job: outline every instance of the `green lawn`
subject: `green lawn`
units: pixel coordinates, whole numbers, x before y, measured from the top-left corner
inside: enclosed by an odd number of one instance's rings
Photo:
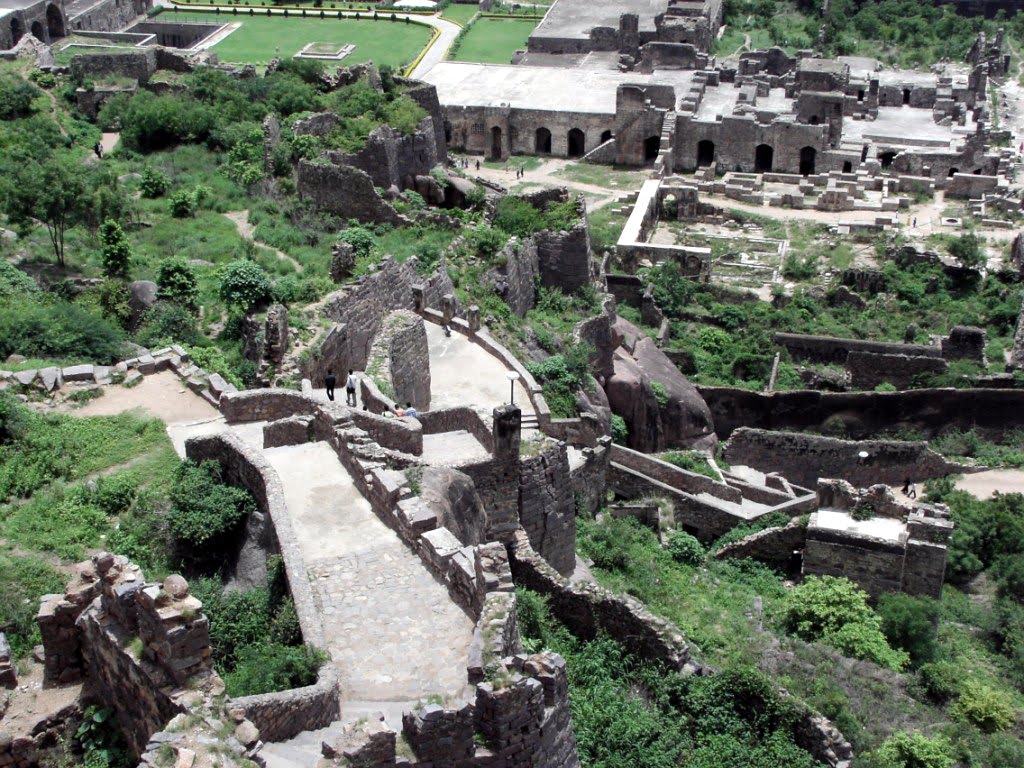
[[[525,49],[528,37],[538,22],[534,20],[525,21],[497,19],[480,19],[470,27],[460,43],[458,51],[452,58],[457,61],[509,64],[515,50]]]
[[[479,8],[476,3],[451,3],[441,11],[441,18],[466,26],[471,18],[478,12]]]
[[[276,56],[290,57],[309,42],[342,43],[355,43],[356,49],[339,63],[346,66],[372,59],[378,65],[398,65],[412,61],[430,39],[432,30],[422,25],[384,20],[376,21],[362,19],[329,17],[321,19],[310,14],[310,18],[291,18],[224,14],[186,12],[160,15],[182,20],[241,22],[242,26],[212,48],[224,62],[266,64]]]

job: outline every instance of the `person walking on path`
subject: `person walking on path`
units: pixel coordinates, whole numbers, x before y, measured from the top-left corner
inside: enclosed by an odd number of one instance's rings
[[[346,382],[346,400],[348,406],[355,407],[356,405],[356,378],[353,369],[349,369],[349,371]]]
[[[336,378],[331,369],[329,369],[325,380],[326,393],[329,401],[334,401],[334,392],[336,384]]]

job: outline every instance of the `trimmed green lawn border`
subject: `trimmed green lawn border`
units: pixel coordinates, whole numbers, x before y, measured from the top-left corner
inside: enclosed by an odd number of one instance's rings
[[[371,60],[378,65],[398,66],[415,58],[431,39],[433,29],[419,22],[390,21],[388,14],[380,14],[380,19],[375,22],[368,18],[337,17],[328,14],[322,20],[315,11],[306,18],[261,15],[259,10],[252,16],[242,9],[239,14],[199,12],[172,12],[161,14],[162,20],[201,21],[221,20],[225,23],[241,23],[241,27],[212,47],[222,61],[237,63],[267,64],[274,57],[291,57],[309,42],[351,43],[357,46],[352,53],[337,63],[344,66]]]
[[[526,48],[527,39],[538,23],[534,20],[477,19],[467,30],[460,40],[459,48],[451,60],[472,62],[509,64],[515,51]]]

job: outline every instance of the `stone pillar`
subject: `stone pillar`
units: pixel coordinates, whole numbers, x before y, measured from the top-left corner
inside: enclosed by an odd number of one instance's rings
[[[479,306],[474,304],[468,308],[467,317],[468,325],[470,334],[475,334],[481,329],[480,311]]]
[[[332,255],[330,267],[330,277],[334,283],[341,283],[348,279],[352,274],[354,269],[355,261],[354,249],[352,245],[348,243],[337,243],[332,246]]]
[[[495,450],[495,458],[500,461],[518,461],[520,452],[521,432],[521,409],[512,403],[496,407],[493,411],[493,430]]]
[[[283,359],[288,347],[289,328],[287,307],[281,304],[273,304],[268,309],[264,326],[265,349],[264,353],[267,361],[276,364],[280,363]]]
[[[424,286],[421,284],[414,284],[411,287],[414,304],[414,311],[419,314],[422,314],[426,308],[426,303],[424,290]]]
[[[449,325],[455,313],[456,300],[454,294],[449,293],[442,296],[441,305],[444,324]]]
[[[63,595],[43,595],[36,619],[40,629],[45,653],[45,678],[47,682],[66,684],[80,680],[84,670],[81,648],[81,637],[76,625],[77,618],[92,602],[99,592],[100,586],[93,561],[85,561],[76,566],[77,574],[66,587]]]

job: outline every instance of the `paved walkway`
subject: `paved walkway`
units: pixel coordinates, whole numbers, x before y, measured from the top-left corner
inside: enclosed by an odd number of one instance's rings
[[[340,674],[343,699],[370,702],[406,702],[430,695],[458,695],[466,685],[466,661],[474,624],[450,599],[445,587],[434,579],[417,556],[377,517],[327,443],[321,442],[269,449],[263,452],[282,480],[285,499],[308,572],[330,652]]]

